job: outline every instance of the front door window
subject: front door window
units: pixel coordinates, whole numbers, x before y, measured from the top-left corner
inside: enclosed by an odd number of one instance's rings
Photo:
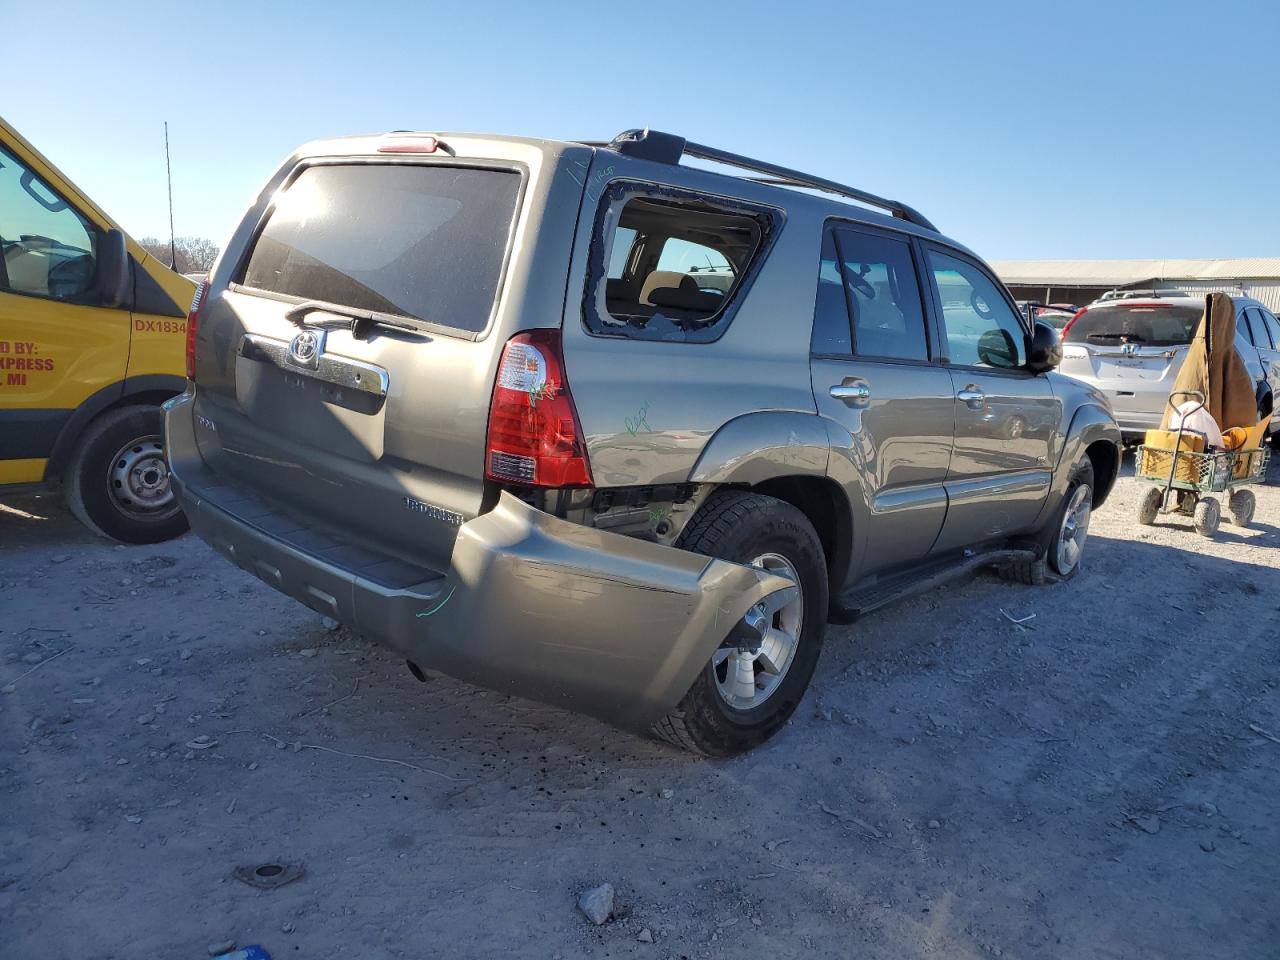
[[[1014,369],[1022,367],[1026,360],[1026,332],[1016,313],[993,281],[981,269],[966,261],[929,248],[928,255],[941,303],[944,340],[949,361],[952,365]]]
[[[79,213],[5,149],[0,148],[0,248],[3,252],[3,266],[0,270],[0,290],[62,300],[80,301],[92,289],[95,271],[97,232]]]

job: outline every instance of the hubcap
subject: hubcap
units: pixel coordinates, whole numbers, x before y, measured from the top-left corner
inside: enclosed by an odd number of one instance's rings
[[[1078,485],[1073,492],[1066,509],[1058,541],[1056,561],[1058,572],[1064,574],[1074,569],[1080,560],[1087,537],[1091,513],[1091,489],[1084,485]]]
[[[175,505],[160,437],[151,436],[136,440],[120,449],[110,463],[107,480],[113,504],[128,516],[153,519]]]
[[[713,656],[711,665],[718,693],[729,707],[739,710],[748,710],[759,706],[775,693],[793,662],[803,623],[803,589],[795,567],[785,557],[770,552],[754,558],[750,565],[791,580],[796,589],[782,591],[767,597],[752,607],[742,620],[761,639],[756,650],[730,646],[720,647]]]

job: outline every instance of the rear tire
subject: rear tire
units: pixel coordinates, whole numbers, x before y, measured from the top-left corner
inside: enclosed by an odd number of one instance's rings
[[[1196,504],[1193,516],[1194,527],[1199,534],[1207,538],[1213,538],[1216,534],[1219,527],[1221,514],[1220,505],[1214,497],[1204,497]]]
[[[99,535],[127,543],[146,544],[167,541],[187,531],[188,523],[173,495],[163,457],[163,415],[156,406],[133,405],[110,410],[89,424],[80,439],[64,478],[68,509],[87,527]]]
[[[718,675],[715,657],[704,667],[677,707],[651,728],[654,735],[684,749],[707,756],[728,757],[763,743],[790,718],[808,685],[821,651],[828,606],[828,584],[825,558],[820,541],[805,515],[791,504],[763,495],[733,490],[714,493],[681,534],[675,545],[689,551],[744,564],[764,556],[782,558],[797,574],[801,590],[799,626],[793,653],[774,688],[763,696],[758,705],[741,708],[731,705],[724,692],[725,680]]]

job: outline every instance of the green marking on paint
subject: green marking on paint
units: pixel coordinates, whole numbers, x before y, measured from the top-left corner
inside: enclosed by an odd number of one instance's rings
[[[416,617],[420,618],[424,617],[428,617],[439,611],[449,600],[452,596],[456,587],[453,587],[440,603],[430,610],[417,613]]]

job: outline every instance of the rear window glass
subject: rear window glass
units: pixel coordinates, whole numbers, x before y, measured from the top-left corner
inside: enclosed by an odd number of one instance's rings
[[[364,165],[314,166],[304,170],[283,193],[254,246],[241,281],[247,287],[310,300],[407,317],[475,333],[486,327],[496,297],[520,187],[520,174],[511,171],[430,165]]]
[[[753,206],[666,190],[659,193],[636,185],[614,184],[605,196],[588,285],[586,320],[592,332],[646,339],[705,341],[718,338],[741,290],[757,266],[773,225],[773,214]]]
[[[1186,344],[1191,341],[1202,314],[1200,307],[1159,304],[1117,304],[1090,307],[1072,323],[1065,338],[1065,342],[1110,345],[1128,342],[1155,345],[1171,345]]]

